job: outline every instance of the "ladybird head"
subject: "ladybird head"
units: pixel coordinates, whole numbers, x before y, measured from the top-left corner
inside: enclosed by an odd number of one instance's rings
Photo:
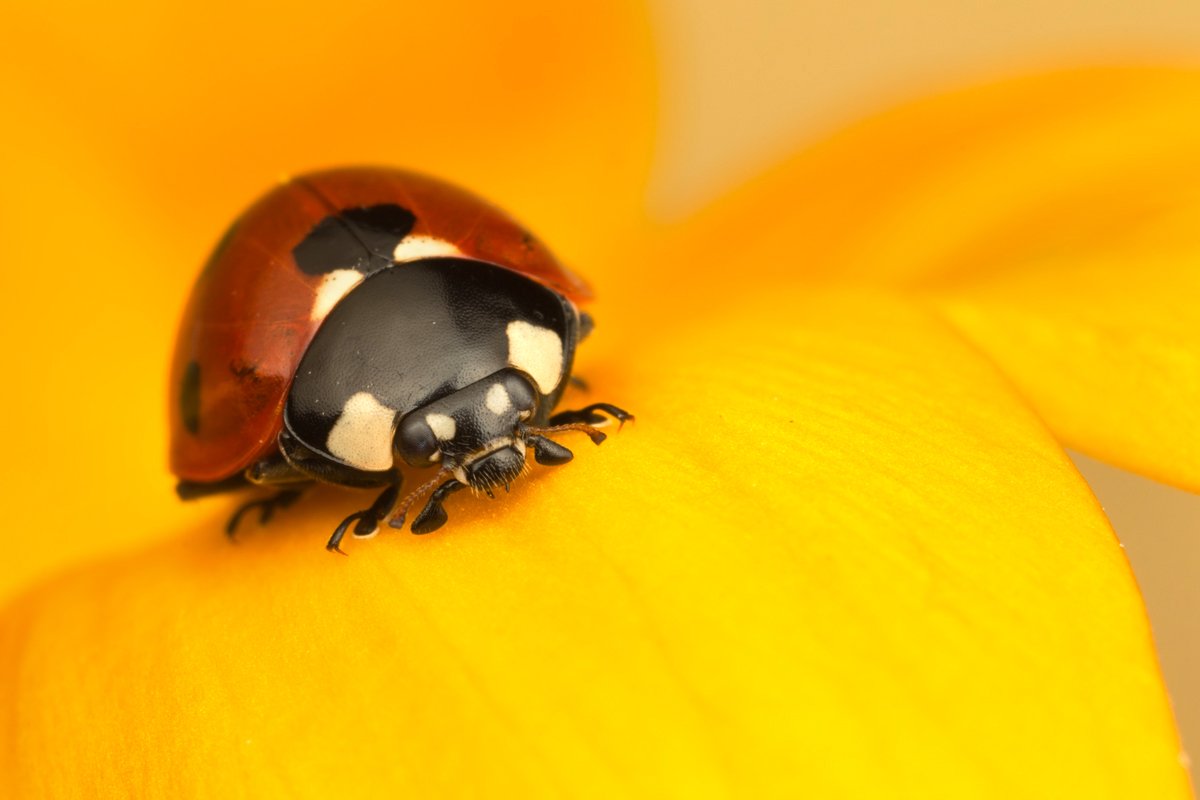
[[[463,483],[480,491],[506,484],[520,475],[525,466],[526,444],[518,430],[537,412],[539,397],[530,378],[517,369],[505,369],[405,415],[396,431],[394,445],[397,455],[413,467],[441,466]]]

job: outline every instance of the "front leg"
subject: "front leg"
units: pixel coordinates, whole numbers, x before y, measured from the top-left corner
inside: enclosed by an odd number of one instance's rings
[[[609,403],[596,403],[581,409],[561,412],[549,418],[549,427],[519,426],[518,433],[533,450],[538,463],[549,466],[557,466],[569,462],[574,456],[569,449],[549,439],[544,435],[573,431],[584,432],[597,446],[607,439],[606,434],[595,428],[595,424],[608,422],[609,418],[597,413],[600,409],[618,420],[620,427],[626,422],[635,420],[635,416]]]
[[[442,504],[449,495],[467,487],[467,485],[453,478],[443,483],[434,491],[426,505],[411,525],[411,531],[415,534],[426,534],[436,530],[444,525],[448,519],[448,515],[442,507]]]
[[[401,486],[402,479],[399,473],[395,473],[394,482],[381,493],[370,508],[350,515],[337,527],[326,545],[327,550],[345,555],[339,546],[346,532],[354,524],[353,537],[360,539],[370,539],[378,532],[379,523],[391,512],[396,503]]]
[[[540,464],[547,466],[559,466],[567,463],[573,459],[573,452],[561,444],[538,434],[530,434],[525,437],[526,445],[533,450],[535,459]]]
[[[619,428],[627,421],[635,421],[635,416],[614,405],[607,403],[595,403],[578,410],[571,410],[560,412],[552,416],[549,421],[550,426],[556,426],[579,423],[594,425],[605,422],[607,418],[595,412],[602,411],[619,421]]]

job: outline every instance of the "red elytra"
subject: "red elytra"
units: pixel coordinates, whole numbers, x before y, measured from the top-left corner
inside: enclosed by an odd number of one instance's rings
[[[424,175],[384,168],[346,168],[311,174],[286,181],[259,200],[238,219],[215,250],[194,286],[179,330],[170,377],[170,469],[184,481],[213,482],[233,476],[273,451],[282,425],[283,406],[295,371],[324,317],[313,313],[314,301],[323,276],[305,274],[297,266],[291,252],[322,219],[346,210],[389,203],[408,209],[417,218],[409,236],[428,236],[454,245],[464,257],[490,262],[541,282],[580,304],[592,297],[586,283],[562,266],[534,236],[506,213],[470,192]],[[185,374],[194,362],[199,381],[195,431],[184,424],[183,398]]]

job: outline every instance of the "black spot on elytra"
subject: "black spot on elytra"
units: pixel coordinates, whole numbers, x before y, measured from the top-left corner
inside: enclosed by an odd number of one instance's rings
[[[278,402],[279,396],[283,391],[280,378],[266,375],[259,371],[257,364],[240,359],[235,359],[229,363],[229,371],[238,386],[237,393],[244,412],[249,417],[255,417],[270,404]]]
[[[255,380],[258,378],[257,369],[256,365],[247,362],[239,359],[230,363],[230,370],[233,375],[240,380],[244,380],[248,379]]]
[[[180,406],[183,424],[188,431],[193,434],[198,433],[200,422],[200,364],[193,359],[186,366],[181,385]]]
[[[398,243],[410,233],[417,219],[410,211],[394,204],[385,204],[370,207],[350,209],[342,212],[342,218],[362,242],[373,254],[391,258]]]
[[[354,269],[366,275],[391,265],[395,246],[410,233],[416,220],[411,212],[395,204],[383,204],[374,206],[349,209],[322,219],[292,251],[298,267],[306,274],[319,275],[342,269]]]

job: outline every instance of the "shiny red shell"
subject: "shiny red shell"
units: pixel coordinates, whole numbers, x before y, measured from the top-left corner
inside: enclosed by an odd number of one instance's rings
[[[533,278],[579,303],[592,297],[585,283],[563,267],[538,240],[502,210],[461,189],[424,175],[382,168],[351,168],[311,174],[288,181],[261,198],[237,220],[216,249],[194,286],[178,335],[170,378],[170,468],[179,479],[210,483],[232,476],[274,451],[286,396],[297,366],[324,317],[313,315],[314,299],[324,276],[304,274],[297,266],[291,252],[322,219],[348,209],[386,204],[399,204],[417,217],[410,236],[426,235],[455,245],[463,256],[487,261]]]

